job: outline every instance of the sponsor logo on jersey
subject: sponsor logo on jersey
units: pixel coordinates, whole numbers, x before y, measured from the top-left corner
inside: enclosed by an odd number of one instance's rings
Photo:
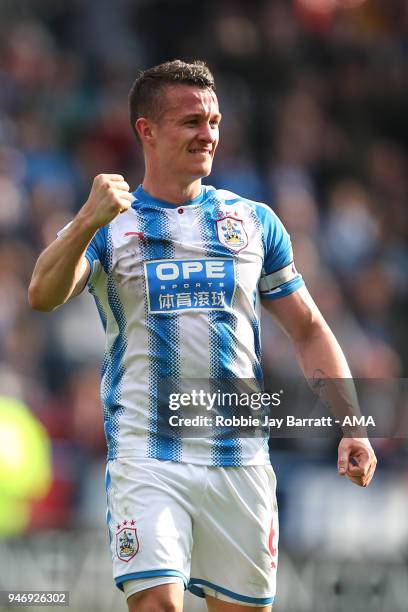
[[[220,242],[225,246],[237,252],[246,247],[248,243],[248,238],[244,226],[243,221],[232,216],[228,215],[221,218],[216,221],[217,236]]]
[[[232,305],[235,289],[235,261],[231,258],[206,258],[202,259],[173,259],[144,262],[149,312],[154,313],[172,312],[186,310],[222,310]]]
[[[135,521],[125,521],[118,526],[118,530],[116,534],[116,549],[118,558],[123,561],[128,562],[136,555],[139,549],[139,544],[136,527],[131,526],[135,525]]]

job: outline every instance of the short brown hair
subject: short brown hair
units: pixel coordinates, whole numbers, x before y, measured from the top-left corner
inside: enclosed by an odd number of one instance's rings
[[[139,139],[135,126],[136,120],[140,117],[148,117],[154,120],[158,120],[163,112],[162,95],[163,90],[166,85],[183,84],[195,86],[203,89],[207,88],[215,91],[215,86],[214,77],[205,62],[197,60],[189,63],[176,59],[176,60],[166,62],[141,72],[133,83],[129,95],[129,106],[130,122],[135,135]]]

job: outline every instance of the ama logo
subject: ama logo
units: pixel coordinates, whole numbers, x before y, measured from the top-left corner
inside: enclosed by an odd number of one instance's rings
[[[162,313],[186,310],[222,310],[232,305],[236,287],[235,278],[235,261],[231,258],[206,258],[202,259],[182,259],[160,260],[145,262],[145,274],[147,291],[148,307],[150,313]]]

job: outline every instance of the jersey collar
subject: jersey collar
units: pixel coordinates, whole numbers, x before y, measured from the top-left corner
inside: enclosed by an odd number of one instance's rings
[[[137,189],[133,193],[136,199],[131,206],[136,207],[147,204],[164,208],[171,208],[175,209],[181,207],[193,205],[198,205],[202,204],[207,197],[208,186],[201,186],[201,190],[198,196],[179,205],[174,204],[161,199],[155,198],[143,189],[140,184]]]

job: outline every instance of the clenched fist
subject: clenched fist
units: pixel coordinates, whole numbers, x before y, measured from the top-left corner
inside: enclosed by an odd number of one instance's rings
[[[343,437],[338,448],[338,471],[341,476],[346,475],[353,483],[366,488],[370,483],[373,477],[377,464],[377,460],[372,446],[367,438],[349,438]]]
[[[95,177],[88,199],[80,211],[80,215],[87,220],[89,226],[96,230],[112,221],[115,217],[124,212],[130,207],[133,200],[133,196],[129,191],[129,186],[122,175],[114,174],[101,174]]]

